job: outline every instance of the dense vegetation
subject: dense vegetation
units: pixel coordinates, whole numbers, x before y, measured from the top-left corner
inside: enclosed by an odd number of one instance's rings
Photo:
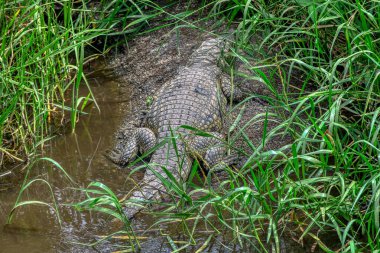
[[[70,120],[73,130],[81,110],[92,97],[90,86],[88,97],[78,97],[79,85],[87,84],[83,70],[83,66],[93,59],[107,52],[113,44],[107,44],[109,35],[118,35],[120,42],[126,41],[121,38],[137,32],[146,24],[146,19],[152,18],[161,12],[154,10],[145,14],[140,9],[147,5],[142,1],[132,4],[126,4],[121,1],[75,1],[71,0],[63,1],[56,1],[0,0],[0,7],[0,105],[0,154],[5,154],[6,158],[21,160],[35,151],[37,147],[41,147],[49,133],[52,124],[62,124],[66,119]],[[91,49],[92,54],[86,53]]]
[[[203,1],[198,11],[206,15],[207,19],[221,19],[234,26],[237,40],[232,55],[249,64],[252,52],[258,48],[251,46],[250,39],[259,33],[262,37],[261,47],[272,53],[257,66],[249,66],[252,76],[264,82],[273,95],[264,98],[275,108],[285,109],[286,113],[275,114],[280,126],[263,134],[263,143],[257,147],[246,137],[246,142],[252,149],[248,160],[239,170],[227,169],[229,177],[217,187],[194,185],[191,180],[196,177],[197,164],[193,169],[188,183],[163,180],[173,196],[173,202],[165,204],[157,223],[177,222],[182,225],[189,241],[183,248],[195,243],[193,235],[200,224],[204,224],[216,234],[226,230],[230,231],[237,243],[258,247],[260,251],[267,251],[265,244],[273,243],[275,250],[280,251],[279,238],[284,232],[293,231],[301,242],[304,237],[312,237],[323,250],[349,252],[380,250],[380,119],[380,87],[379,83],[380,67],[379,41],[380,25],[380,2],[371,0],[345,0],[331,1],[307,0],[239,1]],[[118,33],[129,33],[128,28],[166,11],[150,2],[138,2],[147,5],[147,13],[133,1],[123,4],[118,1],[98,4],[107,10],[122,11],[125,19],[106,11],[99,17],[87,12],[89,1],[75,3],[68,1],[59,8],[54,8],[54,0],[47,4],[37,3],[27,8],[19,0],[0,4],[1,48],[1,114],[2,138],[1,151],[11,154],[15,147],[30,147],[29,143],[39,143],[47,133],[50,116],[56,109],[71,110],[73,127],[77,119],[79,101],[92,98],[77,98],[76,90],[83,76],[84,46],[89,45],[96,37],[114,32],[117,26]],[[130,231],[129,223],[121,211],[122,204],[109,188],[99,183],[94,183],[86,190],[91,197],[77,206],[108,213],[124,221]],[[293,143],[277,150],[264,151],[265,142],[274,136],[288,134],[293,137]],[[267,76],[260,69],[263,65],[276,68],[277,78]],[[186,22],[187,13],[169,16],[179,22]],[[296,87],[292,80],[293,75],[301,75],[303,82]],[[326,245],[326,235],[338,238],[334,245]],[[268,115],[263,113],[250,122],[267,121]],[[68,91],[72,93],[70,107],[63,103]],[[282,89],[278,92],[274,80],[281,80]],[[138,241],[131,240],[131,247],[138,245]],[[244,126],[236,133],[244,135]],[[212,240],[212,234],[202,247]],[[173,242],[173,249],[180,250]]]

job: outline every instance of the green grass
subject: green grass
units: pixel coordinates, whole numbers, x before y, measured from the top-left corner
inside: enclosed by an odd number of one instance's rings
[[[51,125],[61,125],[64,121],[69,121],[73,130],[82,110],[93,97],[83,71],[85,64],[97,57],[101,56],[114,46],[116,40],[110,41],[110,35],[117,35],[119,43],[125,43],[127,36],[136,33],[147,24],[149,19],[153,18],[161,12],[156,9],[148,9],[142,12],[147,6],[148,1],[129,2],[119,1],[92,1],[88,0],[76,1],[71,0],[59,1],[51,0],[45,1],[11,0],[13,1],[0,0],[0,135],[0,151],[7,158],[22,160],[34,153],[37,146],[41,147],[46,137],[51,134]],[[88,95],[80,98],[78,92],[80,85],[88,85]],[[94,47],[95,42],[101,42],[99,48]]]
[[[216,188],[211,187],[209,182],[214,173],[210,171],[204,187],[191,183],[198,166],[193,167],[189,182],[171,182],[178,187],[168,189],[174,198],[164,211],[154,212],[158,218],[157,224],[178,222],[189,240],[188,246],[195,244],[194,238],[199,227],[206,226],[217,234],[227,230],[233,234],[234,242],[243,245],[247,244],[263,252],[269,251],[268,244],[280,251],[280,239],[282,235],[286,237],[290,230],[296,234],[298,239],[311,238],[326,252],[336,251],[349,252],[380,250],[380,214],[380,145],[379,141],[380,123],[379,47],[380,19],[380,3],[376,1],[355,1],[351,0],[329,1],[286,0],[267,3],[263,1],[212,1],[212,8],[207,7],[210,19],[220,19],[239,28],[235,31],[237,42],[232,56],[244,61],[251,72],[250,78],[260,78],[273,94],[266,98],[279,112],[269,117],[280,123],[279,127],[263,133],[261,145],[255,146],[249,138],[245,139],[251,150],[248,161],[239,170],[227,169],[228,177]],[[264,150],[265,143],[275,136],[287,134],[293,136],[293,143],[275,150]],[[258,48],[249,41],[259,35],[261,39],[259,50],[269,52],[259,63],[251,56]],[[268,65],[276,71],[276,79],[260,70]],[[240,126],[230,138],[231,147],[235,136],[244,134],[246,126]],[[257,116],[249,125],[269,120],[266,113]],[[282,91],[277,91],[275,80],[281,80]],[[332,235],[339,239],[333,244],[328,244],[328,240]],[[302,82],[295,82],[293,76],[297,76]],[[194,197],[201,192],[203,197]],[[253,60],[257,65],[249,65]]]
[[[251,71],[249,78],[260,79],[273,94],[265,97],[278,113],[257,115],[250,124],[275,120],[281,124],[275,129],[264,131],[261,144],[257,146],[244,134],[246,126],[236,126],[229,140],[231,147],[236,136],[241,134],[250,148],[248,161],[238,170],[226,168],[227,177],[215,188],[209,182],[216,172],[211,171],[202,185],[194,184],[198,166],[194,165],[188,182],[164,182],[168,187],[173,201],[163,204],[164,210],[152,212],[157,216],[157,225],[164,223],[179,223],[188,242],[185,246],[178,246],[168,237],[169,244],[176,250],[195,245],[197,230],[204,227],[214,232],[201,247],[206,247],[213,237],[226,231],[232,235],[232,243],[253,247],[262,252],[268,251],[268,244],[280,252],[280,239],[291,231],[300,240],[311,237],[324,251],[363,252],[380,251],[380,119],[380,87],[379,83],[380,67],[379,37],[380,29],[380,1],[357,0],[320,1],[316,0],[248,1],[206,1],[199,10],[208,16],[204,19],[213,19],[233,25],[237,39],[231,56],[243,60]],[[83,77],[84,47],[101,34],[130,32],[128,29],[115,29],[106,17],[95,27],[82,4],[82,9],[68,8],[82,17],[75,20],[66,17],[68,23],[50,23],[41,18],[43,7],[55,18],[52,6],[39,4],[20,10],[2,2],[0,12],[2,32],[2,65],[0,94],[3,100],[0,120],[3,138],[2,151],[12,154],[14,147],[24,146],[29,141],[43,138],[48,131],[49,115],[55,110],[65,108],[73,112],[72,125],[76,122],[78,114],[77,86]],[[122,205],[110,189],[99,183],[93,183],[86,191],[89,198],[76,207],[104,212],[125,222],[127,232],[131,228],[120,210]],[[276,135],[291,135],[293,143],[275,150],[265,150],[265,144]],[[186,19],[190,12],[181,15],[168,15],[180,24],[192,25]],[[134,14],[142,18],[133,19],[144,24],[148,17],[141,14],[142,8],[133,8]],[[249,65],[258,49],[264,58],[254,66]],[[70,110],[62,101],[69,90],[72,94]],[[115,19],[120,27],[128,27],[128,18]],[[275,77],[267,75],[261,69],[268,66],[274,69]],[[40,36],[45,27],[51,27],[46,39]],[[333,246],[327,242],[331,236],[338,238]],[[259,38],[260,47],[251,43],[251,38]],[[281,91],[277,91],[276,81],[280,79]],[[131,241],[131,247],[138,247],[137,241]],[[22,29],[10,29],[15,26]],[[33,45],[28,42],[33,38]]]

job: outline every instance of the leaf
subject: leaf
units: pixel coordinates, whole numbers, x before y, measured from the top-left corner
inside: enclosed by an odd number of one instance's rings
[[[309,6],[313,4],[313,0],[296,0],[296,1],[299,5],[304,6],[304,7]]]

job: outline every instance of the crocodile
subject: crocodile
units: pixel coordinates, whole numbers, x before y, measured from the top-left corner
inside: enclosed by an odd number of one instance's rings
[[[160,177],[169,178],[163,167],[177,180],[181,179],[186,180],[190,172],[193,160],[197,157],[201,158],[208,168],[223,163],[231,164],[236,157],[231,155],[227,157],[223,131],[227,102],[227,98],[233,98],[233,100],[242,100],[243,94],[238,87],[232,88],[229,76],[223,73],[219,65],[223,54],[227,50],[228,44],[224,38],[209,38],[203,42],[199,48],[192,54],[186,65],[179,70],[175,78],[163,85],[151,105],[150,109],[145,116],[144,124],[133,129],[127,141],[122,141],[117,144],[115,149],[107,155],[116,164],[125,165],[135,159],[138,152],[144,153],[156,146],[157,143],[164,143],[152,153],[149,168],[145,172],[144,177],[138,188],[132,192],[129,200],[124,211],[128,218],[132,218],[145,207],[142,203],[147,200],[161,200],[165,192],[165,188]],[[197,135],[192,135],[194,128],[209,134]],[[175,138],[175,146],[172,141],[174,132],[184,138]]]

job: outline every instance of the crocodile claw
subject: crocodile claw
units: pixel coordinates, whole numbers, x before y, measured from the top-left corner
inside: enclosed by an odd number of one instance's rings
[[[108,159],[114,163],[119,164],[121,159],[122,154],[121,153],[120,151],[113,150],[104,155],[108,158]]]

